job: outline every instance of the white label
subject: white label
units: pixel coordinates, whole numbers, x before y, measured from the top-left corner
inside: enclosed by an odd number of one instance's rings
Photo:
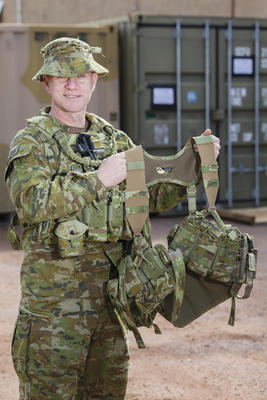
[[[261,129],[263,136],[263,141],[267,142],[267,123],[265,122],[261,124]]]
[[[235,143],[239,141],[240,125],[240,123],[232,123],[230,129],[231,129],[230,134],[230,141],[233,143]]]
[[[261,124],[261,131],[265,133],[267,133],[267,123],[265,122]]]
[[[263,87],[261,90],[261,94],[262,100],[264,106],[267,106],[267,87]]]
[[[239,133],[240,131],[240,123],[232,123],[231,126],[231,133]]]
[[[230,135],[230,141],[233,143],[238,142],[238,133],[236,132],[231,132]]]
[[[232,106],[240,106],[244,105],[242,104],[243,98],[247,96],[247,88],[243,87],[235,87],[237,88],[232,88],[231,91],[232,102]]]
[[[262,58],[261,61],[261,69],[267,69],[267,58]]]
[[[251,52],[250,47],[242,46],[236,46],[234,49],[234,55],[237,57],[249,57],[251,56]]]
[[[252,75],[253,73],[253,59],[251,58],[234,58],[233,61],[233,74],[236,75]]]
[[[169,142],[169,128],[167,124],[155,124],[154,127],[154,143],[158,145],[167,145]]]
[[[251,142],[253,139],[253,133],[251,132],[243,132],[242,136],[243,140],[243,142]]]
[[[169,88],[165,87],[159,88],[161,87],[157,87],[153,88],[153,104],[156,105],[174,105],[175,103],[175,93],[174,88]]]
[[[260,61],[261,66],[260,64],[261,69],[267,69],[267,47],[262,47],[261,50],[261,63]]]

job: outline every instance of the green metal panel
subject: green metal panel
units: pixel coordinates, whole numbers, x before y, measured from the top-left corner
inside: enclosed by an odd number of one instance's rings
[[[222,206],[229,205],[239,206],[243,204],[258,205],[267,203],[267,54],[267,20],[259,20],[259,37],[257,41],[257,21],[245,19],[230,20],[217,18],[211,19],[150,16],[137,16],[133,22],[120,25],[122,71],[121,69],[122,126],[132,137],[136,143],[142,144],[149,153],[160,155],[169,155],[177,152],[180,139],[182,146],[190,136],[199,135],[206,128],[211,128],[214,134],[220,137],[222,147],[219,160],[220,188],[218,201]],[[161,107],[152,103],[152,93],[163,93],[167,104]],[[170,102],[172,88],[176,89],[175,105]],[[230,42],[228,38],[229,26],[232,26]],[[161,92],[153,92],[153,88],[160,88]]]

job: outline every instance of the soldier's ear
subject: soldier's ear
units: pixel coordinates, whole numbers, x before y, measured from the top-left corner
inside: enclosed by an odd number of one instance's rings
[[[98,79],[98,74],[96,72],[92,72],[92,78],[93,90],[94,92]]]
[[[45,88],[48,93],[50,94],[50,91],[49,78],[47,75],[43,75],[42,78],[44,85]]]

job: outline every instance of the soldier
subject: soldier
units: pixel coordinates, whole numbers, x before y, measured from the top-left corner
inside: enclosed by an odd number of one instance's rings
[[[98,116],[86,112],[87,105],[95,89],[98,77],[106,75],[109,71],[94,60],[93,53],[101,52],[101,48],[91,47],[81,40],[70,38],[61,38],[48,43],[41,51],[44,61],[40,71],[33,77],[33,81],[42,81],[52,99],[51,106],[41,110],[40,115],[29,119],[25,128],[17,133],[12,142],[6,172],[6,178],[16,210],[18,221],[24,228],[21,240],[25,255],[21,270],[21,300],[12,345],[12,354],[15,369],[19,379],[20,400],[77,400],[124,399],[126,390],[129,359],[127,332],[119,322],[105,293],[106,282],[117,273],[108,255],[112,253],[112,260],[120,260],[124,253],[125,245],[132,241],[132,231],[123,213],[123,197],[127,172],[124,152],[134,147],[129,137]],[[171,184],[158,184],[149,190],[151,212],[173,208],[185,195],[184,188]],[[151,244],[149,220],[141,233]],[[219,150],[219,142],[215,141],[216,155]],[[208,129],[204,134],[212,134]]]

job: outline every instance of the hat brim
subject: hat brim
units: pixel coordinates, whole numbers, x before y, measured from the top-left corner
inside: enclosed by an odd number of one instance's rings
[[[91,55],[88,57],[83,57],[75,55],[68,54],[67,56],[65,53],[64,57],[50,57],[45,60],[43,65],[39,71],[33,76],[32,80],[37,82],[43,80],[42,76],[47,75],[61,77],[72,77],[84,74],[90,72],[94,72],[101,76],[106,76],[110,71],[94,60],[93,56]]]

